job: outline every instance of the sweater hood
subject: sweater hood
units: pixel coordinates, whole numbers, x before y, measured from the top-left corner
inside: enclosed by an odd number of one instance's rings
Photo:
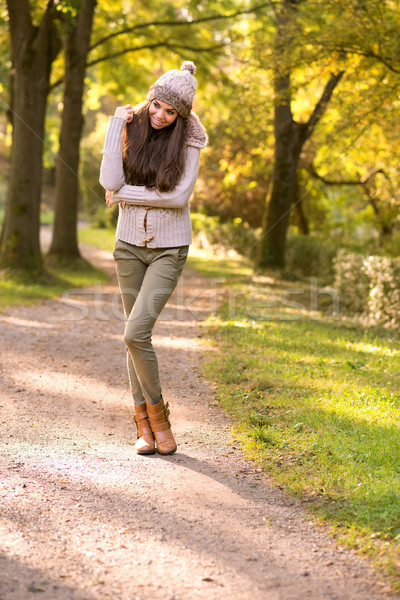
[[[207,145],[208,141],[208,137],[205,129],[203,125],[198,117],[192,110],[188,118],[187,137],[187,145],[195,147],[202,149]]]

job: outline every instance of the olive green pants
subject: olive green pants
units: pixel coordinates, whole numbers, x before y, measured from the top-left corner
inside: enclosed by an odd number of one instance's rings
[[[151,248],[135,246],[117,239],[113,255],[115,262],[126,322],[124,340],[127,347],[127,362],[130,385],[134,403],[138,405],[146,401],[152,404],[157,404],[161,398],[161,389],[157,358],[152,343],[152,330],[157,319],[174,290],[182,272],[188,253],[188,246],[172,248]]]

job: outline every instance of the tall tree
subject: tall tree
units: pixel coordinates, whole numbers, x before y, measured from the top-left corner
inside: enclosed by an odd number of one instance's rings
[[[93,22],[93,17],[97,0],[87,0],[80,3],[76,15],[69,13],[66,22],[64,87],[62,120],[61,127],[59,152],[56,159],[56,177],[55,216],[52,241],[50,254],[74,256],[80,256],[77,239],[77,228],[79,185],[78,173],[80,156],[79,150],[84,120],[82,112],[84,83],[87,59]]]
[[[362,2],[343,0],[303,0],[292,4],[292,11],[285,15],[282,1],[271,4],[271,9],[253,19],[248,17],[237,22],[236,35],[244,34],[230,48],[229,60],[220,61],[223,79],[216,73],[214,86],[210,85],[202,96],[207,106],[207,121],[211,143],[200,170],[207,185],[197,187],[197,204],[224,219],[240,217],[255,227],[260,226],[260,214],[264,209],[266,218],[272,189],[272,172],[275,162],[275,178],[279,163],[274,160],[273,151],[296,164],[290,202],[276,209],[276,220],[271,218],[271,251],[285,245],[287,225],[283,219],[290,217],[290,224],[304,234],[321,232],[343,239],[344,226],[349,237],[356,231],[359,236],[364,223],[371,239],[383,220],[393,222],[398,201],[390,182],[396,182],[398,145],[396,133],[398,123],[397,102],[399,91],[399,41],[396,24],[400,22],[400,10],[397,4],[387,0],[366,0]],[[304,167],[313,163],[316,170],[330,180],[355,180],[363,177],[374,168],[383,169],[386,175],[373,178],[379,189],[369,183],[368,190],[379,196],[379,211],[370,203],[372,209],[367,209],[361,186],[340,190],[316,181]],[[270,211],[286,197],[276,179]],[[344,67],[347,75],[341,78],[325,108],[319,101],[328,100],[334,78]],[[288,176],[284,171],[283,184],[290,184],[290,168]],[[264,259],[268,236],[262,240]],[[284,28],[279,37],[278,26]],[[288,126],[285,131],[284,115]]]
[[[334,91],[345,71],[340,70],[331,74],[320,98],[307,122],[298,122],[293,118],[292,108],[291,63],[282,59],[291,49],[294,43],[298,5],[304,0],[283,0],[277,17],[275,47],[274,86],[275,101],[274,110],[274,128],[275,140],[274,163],[272,187],[263,228],[263,234],[260,251],[259,266],[264,267],[283,268],[285,263],[286,238],[291,208],[297,197],[298,184],[297,183],[299,158],[305,143],[311,136],[317,124],[324,114]]]
[[[13,124],[11,164],[5,217],[1,237],[0,264],[4,267],[38,271],[42,270],[42,262],[39,237],[40,229],[40,201],[41,195],[44,124],[51,66],[60,49],[60,42],[55,19],[56,14],[53,0],[48,1],[39,24],[34,23],[29,0],[7,0],[13,71],[12,86],[12,120]]]

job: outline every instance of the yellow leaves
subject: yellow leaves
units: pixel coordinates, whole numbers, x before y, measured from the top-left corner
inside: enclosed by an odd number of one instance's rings
[[[235,172],[227,172],[223,179],[223,184],[226,186],[234,185],[236,182],[237,181],[236,174]]]
[[[219,162],[219,166],[222,171],[226,171],[228,169],[229,165],[229,161],[225,159],[221,159]]]

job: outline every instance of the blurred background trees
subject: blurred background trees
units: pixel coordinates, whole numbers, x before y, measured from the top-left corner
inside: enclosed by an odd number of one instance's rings
[[[209,131],[210,145],[203,153],[200,177],[191,206],[204,216],[196,220],[214,243],[220,241],[251,257],[261,267],[295,268],[306,273],[312,263],[326,264],[340,247],[396,256],[399,246],[399,135],[400,43],[399,39],[400,9],[393,0],[281,0],[277,1],[235,0],[181,3],[79,0],[42,1],[12,0],[0,2],[0,111],[0,215],[2,226],[0,262],[4,268],[43,269],[39,243],[40,214],[54,223],[51,251],[55,255],[79,256],[76,232],[79,218],[106,225],[112,221],[97,179],[107,121],[119,103],[140,103],[151,83],[165,70],[178,67],[184,58],[197,62],[198,92],[194,107]]]

